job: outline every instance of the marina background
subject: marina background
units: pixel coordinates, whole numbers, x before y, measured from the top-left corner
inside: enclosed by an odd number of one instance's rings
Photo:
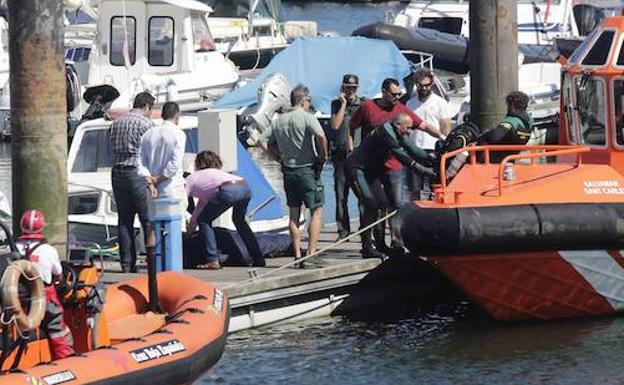
[[[293,324],[242,332],[230,336],[224,356],[214,369],[197,382],[203,384],[307,384],[328,385],[420,383],[427,384],[622,384],[624,369],[620,362],[623,319],[580,320],[540,323],[502,324],[482,319],[465,306],[450,309],[438,309],[429,313],[417,315],[412,319],[389,324],[363,323],[337,319],[315,319]],[[319,32],[336,32],[346,36],[356,27],[384,19],[387,12],[396,12],[403,6],[398,2],[375,4],[343,4],[319,2],[285,3],[285,20],[317,20]],[[11,183],[10,144],[0,144],[0,188],[10,199]],[[262,155],[254,155],[281,193],[279,170]],[[328,202],[334,200],[329,167],[324,173]],[[325,211],[328,221],[333,215],[333,209],[329,206]]]

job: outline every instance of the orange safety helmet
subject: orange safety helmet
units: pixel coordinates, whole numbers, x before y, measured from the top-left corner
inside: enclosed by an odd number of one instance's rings
[[[46,225],[45,217],[42,211],[38,210],[27,210],[23,215],[20,221],[20,226],[23,234],[38,234],[42,232]]]

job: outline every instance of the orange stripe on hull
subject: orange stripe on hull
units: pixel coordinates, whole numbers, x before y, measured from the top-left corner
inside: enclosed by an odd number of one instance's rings
[[[557,251],[496,254],[484,254],[465,256],[439,256],[427,258],[450,280],[493,317],[499,320],[541,319],[545,320],[584,316],[599,316],[613,313],[614,309],[604,297],[597,293],[587,280],[559,255]]]

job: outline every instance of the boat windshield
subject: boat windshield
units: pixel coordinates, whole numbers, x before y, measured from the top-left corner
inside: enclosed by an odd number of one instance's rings
[[[614,98],[613,96],[614,104],[614,108],[615,128],[616,132],[617,144],[624,147],[624,79],[619,79],[614,81],[613,86]]]
[[[606,102],[604,80],[595,78],[589,78],[585,76],[579,76],[575,78],[576,102],[575,120],[580,130],[580,137],[583,144],[603,146],[606,144],[605,132],[606,128]]]
[[[201,12],[192,12],[191,17],[192,22],[193,40],[194,49],[196,52],[199,51],[211,50],[212,43],[213,39],[206,18],[206,14]]]
[[[77,173],[96,172],[109,170],[112,166],[112,152],[110,144],[110,130],[97,129],[84,132],[77,154],[72,166],[71,173]],[[185,153],[197,154],[198,150],[198,145],[197,128],[183,130],[187,138],[186,142]]]

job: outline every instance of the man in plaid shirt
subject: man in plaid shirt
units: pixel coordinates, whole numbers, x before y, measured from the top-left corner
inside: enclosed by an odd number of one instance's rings
[[[132,110],[122,117],[113,122],[110,133],[113,163],[112,174],[112,186],[118,214],[118,238],[120,249],[121,264],[123,273],[136,272],[136,249],[134,239],[133,226],[135,215],[138,214],[144,232],[146,251],[149,256],[154,254],[155,237],[151,220],[148,209],[148,203],[154,186],[150,176],[146,177],[140,176],[138,172],[141,138],[144,133],[155,125],[150,118],[155,101],[154,97],[149,92],[142,92],[135,97]]]

